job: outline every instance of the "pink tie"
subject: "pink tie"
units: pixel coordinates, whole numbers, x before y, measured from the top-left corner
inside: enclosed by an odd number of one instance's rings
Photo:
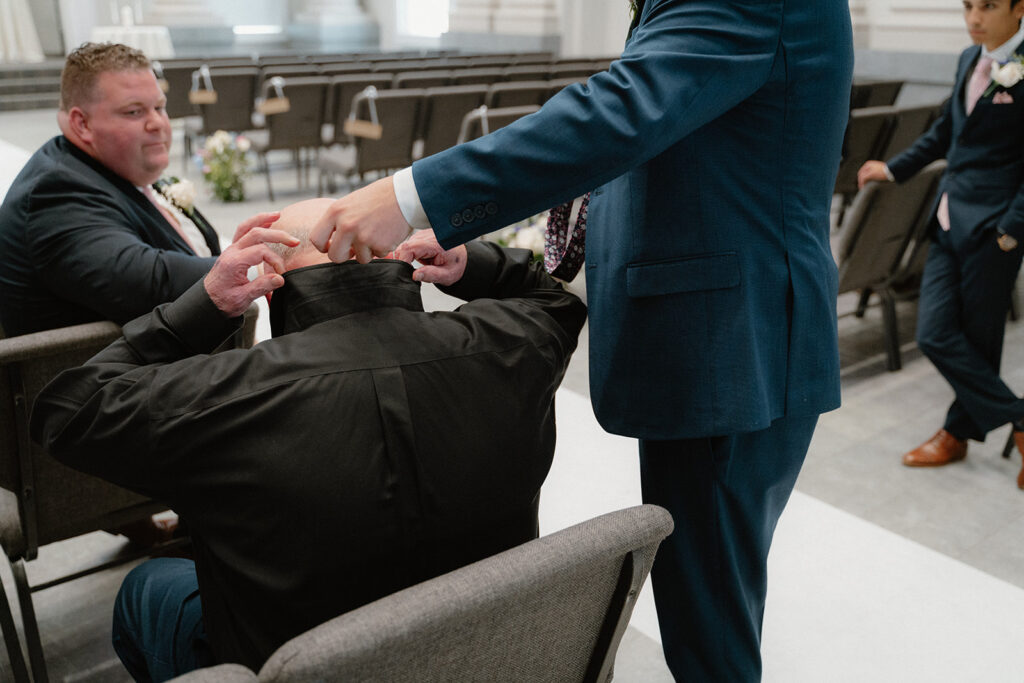
[[[990,57],[982,56],[978,61],[968,84],[965,106],[966,112],[969,116],[991,81],[991,66],[994,60]],[[948,231],[950,227],[948,200],[948,193],[943,193],[936,212],[936,217],[942,229]]]
[[[545,234],[544,261],[545,270],[552,275],[566,281],[572,281],[585,261],[585,239],[587,215],[590,193],[583,196],[575,224],[570,231],[569,220],[573,201],[551,209]]]
[[[966,104],[966,113],[970,115],[978,101],[991,81],[991,66],[994,60],[989,57],[981,57],[978,61],[968,85]]]
[[[170,211],[163,206],[156,198],[151,187],[147,185],[142,188],[143,193],[160,212],[194,253],[195,250],[179,222]]]

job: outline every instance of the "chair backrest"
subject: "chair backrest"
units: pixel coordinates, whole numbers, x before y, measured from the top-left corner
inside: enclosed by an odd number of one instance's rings
[[[546,101],[550,88],[550,83],[545,80],[536,80],[530,81],[522,80],[491,84],[485,103],[490,108],[494,108],[539,105]]]
[[[859,79],[851,85],[851,109],[893,105],[903,86],[904,81],[894,80]]]
[[[324,77],[301,77],[299,78],[283,78],[278,81],[269,80],[264,83],[263,94],[265,98],[276,96],[278,83],[282,93],[289,100],[289,109],[285,112],[266,115],[266,128],[268,132],[268,149],[284,149],[317,148],[323,144],[321,129],[323,125],[324,108],[331,79]]]
[[[869,183],[860,191],[847,211],[839,231],[839,293],[867,288],[878,289],[889,284],[901,270],[910,243],[928,221],[937,183],[945,166],[944,162],[931,165],[903,183]]]
[[[337,143],[348,144],[352,141],[343,131],[343,122],[350,114],[353,100],[358,94],[371,85],[379,91],[389,89],[393,81],[394,74],[387,72],[376,72],[372,73],[348,74],[332,77],[332,89],[328,111],[331,116],[328,120],[333,121],[334,125],[333,141]]]
[[[504,69],[500,67],[495,67],[490,67],[460,69],[453,71],[453,84],[460,85],[484,84],[488,85],[499,82],[504,81]]]
[[[883,160],[887,160],[906,149],[922,135],[938,116],[941,110],[941,104],[913,107],[903,107],[895,109],[895,117],[884,150],[875,158]]]
[[[469,60],[468,65],[472,68],[504,67],[512,64],[512,55],[486,54],[488,55],[481,55],[471,56]]]
[[[253,128],[252,119],[257,91],[257,83],[260,76],[260,69],[256,67],[232,67],[228,68],[209,68],[209,76],[213,89],[217,94],[217,102],[212,104],[200,104],[199,109],[203,122],[203,134],[211,134],[218,130],[234,132],[242,132]],[[205,80],[201,70],[192,73],[192,88],[205,88]]]
[[[527,64],[510,66],[504,69],[504,80],[509,81],[546,81],[549,77],[549,66],[545,64]]]
[[[361,174],[370,171],[402,168],[412,163],[412,150],[418,129],[420,112],[425,93],[424,89],[394,89],[377,92],[374,98],[364,91],[353,99],[351,113],[356,119],[372,121],[371,105],[376,108],[377,119],[383,130],[382,139],[355,138],[356,154],[356,172]]]
[[[9,558],[34,559],[39,546],[97,530],[115,527],[160,511],[166,506],[96,478],[66,467],[50,457],[29,438],[28,421],[31,406],[41,389],[62,370],[80,365],[120,336],[120,328],[112,322],[96,322],[7,338],[0,340],[0,486],[18,496],[18,514],[13,517],[6,514],[0,527],[0,541]]]
[[[339,63],[329,63],[321,65],[321,72],[325,75],[332,76],[346,74],[364,74],[371,71],[372,64],[369,62],[341,62]]]
[[[521,681],[561,683],[608,680],[619,643],[659,545],[674,527],[670,515],[661,507],[645,505],[610,513],[530,542],[398,592],[340,616],[289,641],[276,651],[260,670],[259,681],[387,681],[394,683],[441,681]]]
[[[426,89],[421,117],[419,137],[424,141],[421,155],[425,157],[457,145],[463,117],[469,112],[483,104],[488,91],[488,85],[465,85]]]
[[[490,109],[485,106],[472,111],[466,114],[462,122],[458,140],[459,144],[486,135],[507,125],[522,117],[540,110],[540,105],[525,106]]]
[[[896,114],[895,107],[874,107],[872,108],[856,109],[851,112],[844,138],[841,158],[834,190],[835,194],[851,195],[857,192],[857,172],[865,161],[879,159],[886,146]]]
[[[530,53],[522,53],[515,55],[511,61],[515,65],[538,64],[550,64],[554,58],[551,52],[532,52]]]
[[[265,66],[261,68],[261,83],[264,83],[271,78],[276,77],[290,78],[309,77],[317,76],[321,75],[320,68],[317,64],[276,64]]]
[[[188,94],[190,90],[192,81],[192,73],[203,65],[201,61],[173,62],[153,61],[153,66],[158,78],[163,78],[167,84],[167,89],[165,94],[167,98],[166,109],[169,118],[176,119],[196,115],[199,111],[189,100]]]
[[[923,170],[918,174],[929,173],[935,176],[936,180],[931,194],[925,203],[926,210],[919,216],[919,220],[912,233],[902,260],[893,279],[893,283],[900,287],[905,286],[909,282],[915,282],[919,284],[920,277],[923,273],[930,242],[929,229],[931,225],[931,214],[928,210],[934,204],[939,178],[945,171],[947,166],[946,160],[937,160]]]
[[[431,69],[429,70],[416,70],[399,72],[395,74],[393,82],[393,88],[428,88],[445,86],[451,83],[452,72],[447,69]]]
[[[596,72],[592,62],[587,61],[585,62],[568,62],[552,64],[549,71],[551,78],[560,78],[581,77],[586,78]]]

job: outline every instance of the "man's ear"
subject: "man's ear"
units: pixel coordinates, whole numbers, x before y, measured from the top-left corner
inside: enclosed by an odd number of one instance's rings
[[[91,144],[93,140],[93,133],[86,113],[79,107],[76,106],[71,108],[67,115],[67,124],[74,135],[84,143]]]

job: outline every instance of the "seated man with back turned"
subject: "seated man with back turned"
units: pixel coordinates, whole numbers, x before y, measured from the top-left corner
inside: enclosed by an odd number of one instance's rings
[[[32,436],[66,464],[168,502],[190,526],[196,561],[162,557],[139,566],[125,580],[115,606],[114,643],[125,666],[139,680],[159,680],[211,663],[238,662],[256,670],[283,642],[337,615],[395,591],[535,538],[539,490],[551,463],[555,442],[554,397],[585,319],[586,307],[530,261],[530,253],[477,242],[444,252],[428,230],[418,233],[395,253],[439,270],[447,292],[469,302],[452,312],[424,312],[412,265],[395,259],[334,264],[308,242],[308,232],[332,200],[305,201],[285,209],[273,229],[253,228],[225,250],[207,277],[176,300],[124,326],[124,337],[79,368],[64,372],[40,394],[31,419]],[[274,288],[269,314],[274,338],[249,349],[206,355],[235,330],[248,303]],[[284,275],[269,272],[248,282],[245,270],[261,261]],[[292,247],[280,255],[269,241]]]
[[[7,337],[105,319],[122,324],[178,296],[208,272],[219,249],[217,235],[197,210],[187,204],[178,208],[153,187],[167,167],[172,132],[164,107],[165,97],[143,53],[123,45],[87,43],[68,54],[61,78],[61,98],[58,121],[62,134],[48,141],[32,156],[13,183],[0,209],[0,323]]]

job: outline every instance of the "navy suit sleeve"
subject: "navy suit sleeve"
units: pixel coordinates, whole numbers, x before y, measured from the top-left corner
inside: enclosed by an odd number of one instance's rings
[[[695,130],[741,103],[769,79],[780,41],[782,2],[721,2],[717,0],[656,0],[647,3],[643,19],[619,60],[584,84],[570,86],[548,101],[540,111],[494,133],[414,163],[413,175],[421,201],[440,243],[449,247],[547,209],[603,184],[659,154]],[[455,216],[473,216],[466,222]]]
[[[215,260],[153,246],[144,241],[132,223],[134,219],[123,200],[88,186],[83,180],[63,174],[53,174],[39,180],[31,196],[26,233],[32,261],[48,287],[61,298],[81,304],[120,324],[152,310],[157,305],[174,299],[207,273]]]
[[[908,148],[886,163],[897,182],[903,182],[932,162],[946,157],[952,140],[952,119],[951,110],[953,99],[949,98],[944,103],[940,115],[933,123],[928,130]]]

